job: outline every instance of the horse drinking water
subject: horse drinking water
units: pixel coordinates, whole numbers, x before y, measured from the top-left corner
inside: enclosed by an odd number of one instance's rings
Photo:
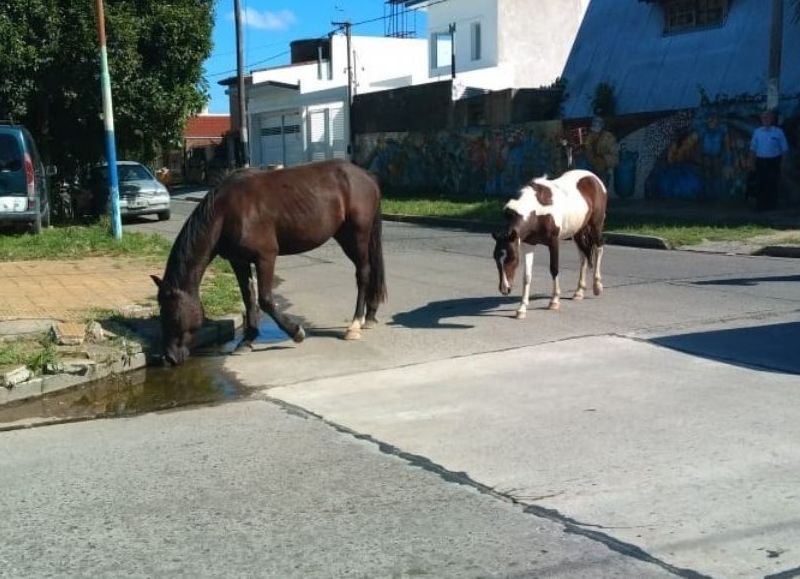
[[[594,295],[600,295],[603,289],[600,269],[603,252],[603,227],[606,213],[607,193],[602,181],[593,173],[583,170],[570,170],[554,181],[545,177],[534,179],[520,190],[517,198],[508,202],[505,207],[505,214],[508,224],[505,230],[493,234],[495,241],[494,257],[500,277],[499,291],[504,295],[509,295],[520,258],[520,252],[524,254],[525,265],[521,303],[516,314],[517,318],[525,318],[529,301],[535,244],[543,244],[549,248],[550,262],[550,272],[553,279],[553,289],[549,309],[556,310],[560,307],[559,264],[559,243],[561,239],[573,238],[579,250],[580,260],[580,270],[578,286],[572,298],[576,300],[584,299],[586,264],[594,264]]]
[[[163,279],[152,276],[158,288],[164,360],[175,366],[188,358],[191,341],[203,322],[203,310],[199,295],[200,282],[209,263],[217,256],[229,260],[235,273],[245,306],[244,336],[239,349],[250,349],[258,333],[259,308],[269,314],[281,329],[299,343],[306,337],[303,328],[277,309],[272,292],[273,275],[277,256],[301,253],[314,249],[333,237],[356,267],[357,300],[354,315],[344,339],[359,339],[362,329],[375,324],[378,306],[386,297],[381,237],[380,191],[376,180],[364,170],[346,161],[332,160],[272,171],[245,169],[233,173],[199,203],[182,228],[171,249]],[[256,266],[257,294],[251,279],[251,263]]]

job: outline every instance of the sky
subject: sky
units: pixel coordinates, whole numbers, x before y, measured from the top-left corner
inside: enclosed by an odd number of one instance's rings
[[[385,30],[384,14],[386,6],[384,0],[240,0],[243,14],[245,73],[253,69],[260,69],[289,64],[289,45],[293,40],[325,36],[335,28],[330,22],[349,20],[353,23],[352,35],[384,35]],[[215,24],[213,34],[214,47],[211,55],[205,63],[205,76],[209,83],[210,96],[209,113],[229,113],[229,104],[225,89],[217,83],[236,74],[236,55],[234,5],[234,0],[217,0],[216,6]],[[411,27],[415,27],[418,35],[424,33],[425,13],[416,12],[408,17],[407,21]],[[369,20],[377,21],[359,24]]]

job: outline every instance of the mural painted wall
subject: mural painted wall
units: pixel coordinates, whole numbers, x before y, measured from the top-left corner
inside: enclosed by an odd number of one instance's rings
[[[749,145],[752,132],[758,125],[759,103],[714,104],[658,116],[606,119],[605,134],[591,130],[590,120],[564,127],[560,121],[529,123],[498,128],[422,133],[388,133],[356,135],[356,162],[379,174],[386,190],[398,193],[488,197],[513,195],[523,183],[536,176],[560,174],[570,166],[595,170],[606,181],[613,196],[624,198],[662,198],[714,202],[745,199],[752,190],[752,174],[749,162]],[[800,98],[781,102],[781,125],[790,143],[790,152],[783,165],[781,197],[784,204],[800,205]],[[616,154],[606,154],[611,142]]]

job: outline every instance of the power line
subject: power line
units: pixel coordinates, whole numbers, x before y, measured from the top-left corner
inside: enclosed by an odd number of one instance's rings
[[[420,11],[424,7],[419,8],[407,8],[393,15],[385,15],[357,22],[351,23],[351,27],[359,26],[372,23],[402,15]],[[246,64],[246,68],[251,69],[255,66],[266,63],[286,55],[290,53],[290,50],[286,50],[261,60]],[[233,69],[220,72],[212,73],[206,75],[207,78],[214,78],[235,73],[237,69]],[[319,36],[317,39],[324,39],[335,33],[343,30],[343,26],[338,26],[327,33]],[[433,0],[423,6],[427,7],[443,3],[450,0]]]

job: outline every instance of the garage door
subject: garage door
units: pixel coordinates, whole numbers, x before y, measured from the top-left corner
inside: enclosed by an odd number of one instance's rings
[[[297,165],[303,161],[303,144],[301,128],[301,117],[299,112],[261,116],[260,142],[261,146],[261,165],[280,164],[287,166]]]

